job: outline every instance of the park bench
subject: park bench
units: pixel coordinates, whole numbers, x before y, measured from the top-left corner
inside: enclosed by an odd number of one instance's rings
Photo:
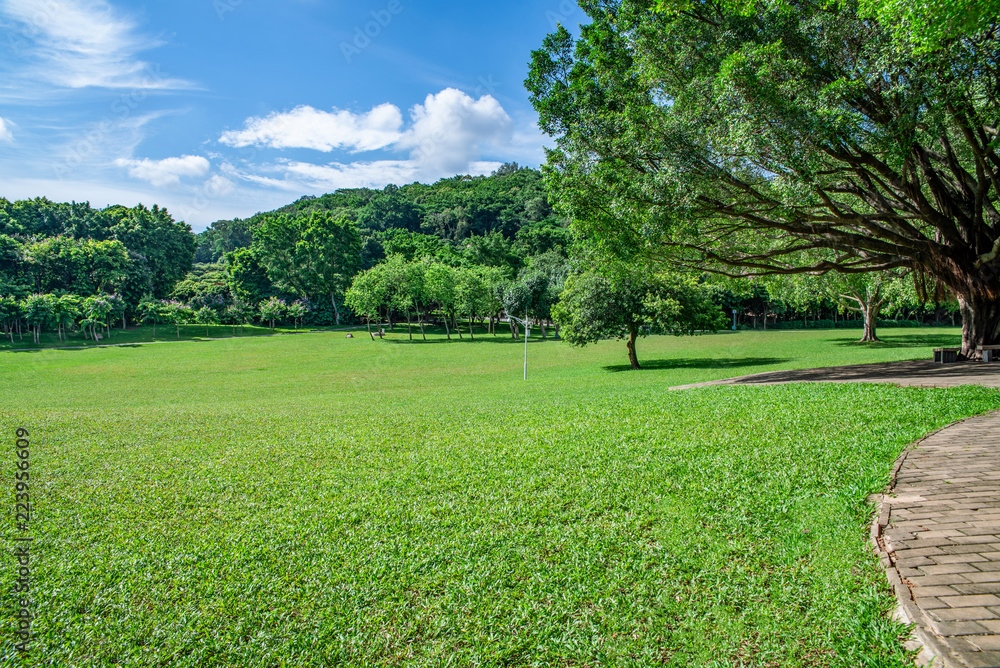
[[[1000,345],[990,345],[988,346],[977,346],[977,351],[981,356],[982,362],[992,362],[996,360],[1000,351]]]
[[[939,363],[954,363],[958,361],[958,354],[961,349],[957,347],[953,348],[938,348],[934,349],[934,362]]]

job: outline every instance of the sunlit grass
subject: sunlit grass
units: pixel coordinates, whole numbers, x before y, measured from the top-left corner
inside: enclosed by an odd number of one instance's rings
[[[884,348],[857,348],[851,332],[776,332],[643,340],[638,351],[651,370],[619,373],[625,346],[614,341],[580,351],[550,340],[529,345],[529,382],[520,381],[523,348],[507,336],[448,342],[436,333],[411,344],[399,331],[384,342],[332,333],[113,349],[0,353],[3,429],[29,428],[34,445],[37,614],[33,664],[52,666],[606,665],[621,666],[907,666],[897,639],[902,630],[885,614],[892,598],[865,543],[869,512],[864,498],[885,484],[892,461],[906,443],[957,418],[999,407],[998,393],[977,388],[926,390],[868,386],[721,387],[670,393],[668,386],[758,371],[923,357],[953,330],[888,331]],[[10,588],[13,568],[0,565],[0,587]],[[0,635],[11,657],[9,616]]]

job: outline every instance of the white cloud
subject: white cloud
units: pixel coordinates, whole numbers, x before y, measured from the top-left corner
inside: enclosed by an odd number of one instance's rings
[[[203,184],[202,188],[207,195],[214,197],[223,197],[233,192],[235,187],[232,181],[220,175],[216,174],[211,177]]]
[[[0,141],[8,142],[13,141],[13,135],[9,127],[10,123],[4,119],[0,117]]]
[[[224,132],[219,142],[236,147],[255,145],[280,149],[287,148],[307,148],[327,152],[337,149],[348,149],[354,151],[366,151],[384,148],[398,142],[403,121],[400,110],[392,104],[382,104],[363,114],[355,114],[347,110],[321,111],[309,106],[300,106],[287,113],[273,113],[264,118],[254,117],[247,119],[244,130]]]
[[[158,46],[159,42],[138,33],[136,24],[129,18],[119,14],[104,0],[0,0],[0,12],[22,25],[20,31],[11,31],[11,42],[18,48],[24,48],[39,61],[33,73],[36,77],[66,88],[90,87],[162,89],[191,87],[188,83],[167,77],[147,62],[137,59],[136,53]]]
[[[263,146],[279,149],[304,148],[328,152],[338,149],[345,149],[355,152],[385,149],[409,151],[413,170],[452,173],[465,171],[470,163],[478,159],[484,147],[508,144],[513,136],[513,121],[496,99],[487,94],[476,100],[455,88],[447,88],[436,94],[428,95],[423,103],[412,106],[410,127],[404,131],[402,114],[397,106],[388,103],[377,106],[367,113],[359,114],[344,110],[321,111],[308,106],[297,107],[289,112],[271,114],[264,118],[252,117],[246,121],[244,129],[224,132],[219,141],[232,147]]]
[[[498,146],[510,141],[513,134],[513,121],[496,99],[489,95],[485,95],[475,100],[465,93],[453,88],[448,88],[435,95],[428,95],[423,105],[415,105],[411,111],[413,125],[397,145],[401,148],[412,148],[411,159],[426,169],[452,174],[465,171],[472,162],[477,160],[484,146]]]
[[[393,104],[383,104],[362,115],[340,109],[330,113],[303,106],[286,113],[275,113],[263,118],[249,118],[243,130],[224,133],[219,141],[234,147],[263,146],[274,148],[306,148],[329,152],[339,148],[355,152],[381,149],[391,152],[409,154],[407,159],[386,159],[321,165],[295,161],[284,161],[269,167],[246,170],[271,172],[283,178],[251,173],[234,173],[236,177],[260,186],[312,192],[348,187],[381,187],[390,183],[403,184],[415,181],[432,181],[459,173],[476,175],[492,173],[501,163],[480,160],[486,149],[506,154],[514,141],[514,122],[495,98],[486,94],[477,100],[454,88],[447,88],[411,108],[409,127],[404,130],[401,111]]]
[[[158,187],[175,185],[179,184],[182,177],[198,177],[206,175],[211,167],[209,161],[203,157],[197,156],[186,155],[179,157],[173,157],[160,160],[141,159],[143,160],[121,159],[116,160],[115,164],[121,167],[127,167],[130,175],[135,178],[147,181],[153,185]]]

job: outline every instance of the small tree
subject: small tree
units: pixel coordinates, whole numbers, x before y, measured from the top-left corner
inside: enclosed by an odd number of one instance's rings
[[[362,272],[355,277],[350,288],[345,293],[345,303],[356,313],[365,318],[369,335],[374,342],[374,336],[371,329],[371,319],[378,317],[380,309],[388,304],[388,295],[383,277],[384,271],[381,264],[372,269]]]
[[[186,304],[175,300],[164,302],[164,311],[166,319],[175,325],[177,338],[180,339],[180,325],[190,323],[194,317],[194,312],[192,308]]]
[[[284,316],[287,311],[287,306],[284,301],[276,297],[272,297],[260,305],[260,312],[262,320],[269,323],[269,328],[272,333],[275,327],[275,321],[279,320]]]
[[[77,320],[81,306],[81,299],[76,295],[70,294],[66,294],[52,300],[52,314],[54,323],[57,327],[60,342],[69,335],[64,336],[67,327],[72,326]]]
[[[81,321],[80,323],[84,332],[85,336],[92,337],[95,341],[99,341],[98,329],[103,326],[107,326],[108,319],[111,312],[112,306],[107,296],[93,296],[84,300],[80,313]]]
[[[299,299],[287,306],[287,315],[293,319],[293,323],[297,330],[300,325],[304,325],[304,317],[312,310],[308,300]]]
[[[423,268],[424,280],[424,292],[426,300],[440,309],[444,320],[447,339],[451,338],[450,333],[449,320],[453,315],[456,303],[456,275],[454,269],[440,262],[426,263]]]
[[[140,315],[141,323],[151,322],[153,326],[153,335],[154,341],[156,336],[156,326],[159,321],[164,318],[164,302],[155,299],[150,295],[146,295],[140,302],[137,307]]]
[[[692,279],[666,274],[655,274],[641,267],[620,267],[606,273],[594,271],[569,276],[560,303],[553,309],[555,318],[563,327],[564,338],[573,345],[581,346],[607,338],[626,339],[629,361],[633,371],[641,368],[636,351],[636,338],[654,333],[693,334],[698,331],[714,331],[724,326],[725,316],[719,307],[713,303],[709,293]]]
[[[0,297],[0,320],[2,322],[5,333],[9,336],[12,345],[14,342],[13,335],[18,322],[23,316],[23,307],[22,303],[12,296]]]
[[[209,337],[209,327],[210,325],[219,323],[219,315],[215,310],[208,306],[203,306],[194,313],[194,319],[197,323],[206,325],[206,338]]]
[[[486,312],[490,304],[490,290],[485,277],[485,273],[478,268],[466,268],[458,270],[457,274],[456,297],[456,307],[459,312],[468,316],[470,336],[474,340],[473,322],[476,315]]]
[[[52,310],[53,304],[51,295],[34,294],[25,299],[23,309],[25,319],[32,331],[34,343],[39,344],[41,331],[50,324],[53,316]]]

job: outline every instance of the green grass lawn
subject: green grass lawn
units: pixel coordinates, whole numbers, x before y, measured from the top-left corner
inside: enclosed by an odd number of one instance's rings
[[[119,327],[111,326],[110,332],[103,330],[98,334],[102,337],[98,342],[79,331],[66,335],[61,340],[55,332],[42,332],[39,344],[35,344],[30,333],[8,335],[0,332],[0,351],[12,351],[70,347],[97,347],[145,343],[202,340],[208,338],[236,338],[321,330],[326,328],[276,328],[273,332],[266,326],[257,326],[233,327],[229,325],[209,325],[190,324],[177,327],[173,325],[160,325],[154,328],[150,325],[131,326],[124,330]]]
[[[885,485],[892,461],[907,443],[960,417],[1000,408],[1000,394],[979,388],[939,390],[827,385],[716,387],[670,393],[672,385],[768,370],[929,357],[931,347],[954,342],[957,330],[883,330],[887,344],[859,347],[854,332],[747,332],[692,338],[655,337],[639,343],[643,372],[617,372],[628,361],[620,341],[577,350],[557,341],[531,341],[528,383],[521,381],[522,345],[503,337],[447,342],[438,333],[410,344],[399,331],[383,342],[331,333],[85,350],[0,353],[0,423],[12,448],[17,426],[31,430],[36,639],[29,666],[674,666],[679,667],[908,666],[897,639],[904,629],[887,618],[893,600],[866,542],[870,511],[864,499]],[[15,657],[8,596],[0,636],[4,660]],[[9,509],[13,507],[12,453],[2,464]],[[0,566],[0,589],[12,587],[15,571],[10,556]]]

